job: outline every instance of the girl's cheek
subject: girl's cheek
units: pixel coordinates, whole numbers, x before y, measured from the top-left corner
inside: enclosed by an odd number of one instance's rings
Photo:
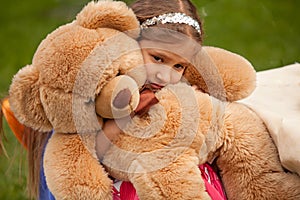
[[[172,84],[176,84],[177,83],[181,80],[182,76],[183,73],[178,72],[174,70],[173,72],[172,70],[171,82]]]

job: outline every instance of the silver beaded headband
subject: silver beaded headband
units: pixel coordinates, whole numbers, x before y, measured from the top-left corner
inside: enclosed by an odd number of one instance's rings
[[[198,22],[191,17],[183,13],[168,13],[157,16],[156,16],[150,19],[148,19],[141,24],[141,29],[148,28],[148,27],[159,23],[163,24],[170,23],[175,23],[186,24],[192,26],[200,35],[201,33],[200,26]]]

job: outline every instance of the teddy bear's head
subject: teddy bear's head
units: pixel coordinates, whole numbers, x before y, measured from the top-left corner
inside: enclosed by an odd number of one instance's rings
[[[52,32],[42,41],[34,55],[31,65],[24,66],[14,77],[9,92],[9,99],[13,112],[20,122],[34,129],[41,131],[48,131],[53,130],[65,133],[73,133],[77,131],[78,126],[85,126],[92,130],[97,126],[95,122],[96,116],[94,103],[96,96],[100,93],[102,88],[116,77],[122,75],[129,83],[131,92],[138,95],[138,87],[142,86],[146,79],[146,73],[143,64],[143,59],[138,44],[135,39],[139,33],[139,24],[133,12],[122,2],[102,1],[88,3],[72,23],[63,25]],[[130,98],[128,104],[133,107],[137,105],[138,97],[134,98]],[[117,89],[113,88],[110,90],[122,90],[125,84],[117,84]],[[115,110],[122,109],[119,105]]]

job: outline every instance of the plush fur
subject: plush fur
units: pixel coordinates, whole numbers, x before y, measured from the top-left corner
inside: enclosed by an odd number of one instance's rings
[[[184,75],[185,80],[207,93],[202,93],[183,83],[167,87],[156,93],[159,103],[150,109],[149,114],[140,118],[135,116],[118,139],[105,156],[103,162],[104,168],[99,162],[95,153],[95,136],[101,128],[103,117],[110,118],[123,117],[130,114],[138,105],[139,95],[138,90],[145,83],[146,75],[141,52],[135,39],[138,35],[139,24],[131,10],[123,2],[100,1],[89,3],[77,16],[76,20],[53,31],[42,41],[35,54],[31,65],[25,66],[15,75],[9,91],[9,101],[14,114],[21,123],[35,130],[54,132],[48,142],[46,147],[43,161],[47,185],[57,199],[112,199],[112,182],[108,177],[108,173],[117,178],[132,181],[141,199],[209,199],[202,180],[198,165],[216,157],[229,199],[250,199],[278,197],[288,199],[299,197],[299,177],[284,173],[278,159],[277,152],[262,121],[246,107],[235,103],[228,103],[250,95],[255,87],[255,71],[247,60],[233,53],[215,47],[203,47],[193,62],[195,68],[189,67]],[[130,91],[131,96],[126,104],[114,104],[114,99],[125,90]],[[281,182],[284,186],[278,187]]]
[[[186,70],[184,76],[188,81],[188,83],[192,85],[196,85],[200,88],[205,92],[221,100],[230,102],[242,99],[250,95],[255,87],[255,83],[256,77],[255,72],[251,64],[248,60],[239,55],[225,50],[220,48],[210,47],[206,46],[201,49],[193,61],[192,61],[195,67],[191,67]]]

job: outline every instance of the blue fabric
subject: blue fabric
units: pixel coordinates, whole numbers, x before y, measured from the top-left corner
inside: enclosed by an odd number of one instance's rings
[[[54,196],[53,195],[50,191],[47,185],[45,177],[43,163],[45,148],[47,144],[48,140],[51,136],[54,133],[52,132],[47,140],[45,145],[43,149],[42,156],[41,165],[40,174],[40,178],[39,195],[39,200],[55,200]]]

